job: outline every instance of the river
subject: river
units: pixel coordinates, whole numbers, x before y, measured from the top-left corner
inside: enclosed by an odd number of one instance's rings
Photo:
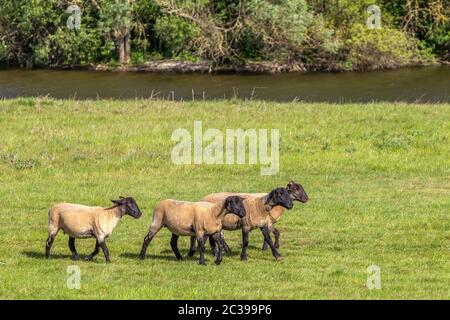
[[[10,69],[0,70],[0,98],[47,96],[64,99],[72,98],[83,99],[111,98],[115,99],[146,98],[150,97],[180,100],[210,100],[237,97],[244,99],[259,99],[275,101],[290,101],[297,100],[311,102],[351,102],[364,103],[378,101],[394,102],[401,101],[413,103],[450,102],[450,66],[410,68],[388,71],[333,73],[322,73],[300,74],[296,73],[272,75],[254,74],[163,74],[77,70],[72,71]]]

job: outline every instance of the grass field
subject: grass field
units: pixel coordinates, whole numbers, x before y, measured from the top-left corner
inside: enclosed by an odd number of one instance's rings
[[[19,99],[0,102],[0,299],[50,298],[177,299],[255,298],[276,299],[359,299],[450,298],[450,105],[371,104],[367,105],[283,104],[238,101],[185,103],[148,101],[71,101]],[[225,256],[221,266],[215,266],[209,254],[206,267],[198,266],[198,256],[177,262],[169,246],[169,230],[162,230],[151,243],[146,261],[137,260],[137,256],[150,222],[152,209],[159,200],[166,198],[196,200],[209,193],[219,191],[265,191],[277,186],[284,186],[290,178],[302,183],[311,199],[306,205],[296,203],[294,209],[286,213],[277,225],[282,234],[280,252],[285,259],[277,263],[270,253],[261,251],[262,236],[258,229],[251,233],[247,263],[239,260],[241,232],[227,232],[225,236],[233,250],[232,256]],[[203,128],[279,128],[281,137],[280,174],[268,177],[260,176],[260,165],[173,165],[170,154],[174,144],[170,139],[173,129],[185,128],[192,132],[194,120],[203,120]],[[54,203],[62,201],[105,206],[119,195],[130,195],[136,198],[144,214],[140,220],[124,217],[108,241],[112,262],[107,266],[101,253],[92,262],[71,262],[66,235],[59,233],[53,247],[53,260],[44,260],[48,210]],[[75,264],[81,267],[81,290],[70,290],[66,288],[67,267]],[[366,285],[368,266],[373,264],[381,268],[382,290],[369,290]],[[95,240],[79,240],[76,245],[82,257],[92,251]],[[189,240],[183,237],[179,244],[183,255],[187,254]]]

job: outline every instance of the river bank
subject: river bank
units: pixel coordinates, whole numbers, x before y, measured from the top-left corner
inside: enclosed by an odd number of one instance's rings
[[[320,67],[314,68],[306,67],[301,63],[296,62],[290,63],[281,63],[269,61],[250,61],[243,64],[216,64],[210,61],[197,61],[195,62],[183,60],[167,59],[165,60],[156,60],[138,64],[122,64],[124,65],[110,64],[72,65],[63,67],[49,68],[59,70],[85,70],[100,71],[123,72],[171,73],[172,74],[193,74],[197,73],[202,74],[277,74],[288,73],[343,72],[364,72],[388,70],[394,70],[404,68],[425,67],[429,66],[450,65],[449,61],[417,61],[416,63],[399,65],[393,64],[380,67],[375,65],[365,70],[349,70],[337,65],[330,64],[327,68]]]

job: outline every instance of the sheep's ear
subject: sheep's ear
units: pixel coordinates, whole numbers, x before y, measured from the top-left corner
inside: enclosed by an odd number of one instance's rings
[[[118,200],[111,200],[111,202],[117,205],[122,205],[123,203],[122,199]]]
[[[233,198],[234,197],[230,196],[226,198],[225,201],[224,206],[227,210],[231,210],[231,203]]]
[[[272,190],[269,194],[265,203],[266,205],[270,203],[274,195],[274,190]]]
[[[125,199],[125,197],[121,196],[119,196],[119,199]]]

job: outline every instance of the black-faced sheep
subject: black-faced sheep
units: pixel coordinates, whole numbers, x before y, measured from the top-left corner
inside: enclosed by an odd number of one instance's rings
[[[288,183],[286,188],[290,195],[293,201],[298,201],[305,204],[309,198],[302,185],[291,180]],[[217,193],[210,194],[202,198],[200,201],[213,202],[221,201],[227,197],[233,195],[239,196],[245,198],[249,196],[258,197],[263,197],[267,193],[240,193],[223,192]],[[269,231],[273,233],[275,237],[274,246],[279,250],[279,242],[280,234],[279,230],[273,225],[277,223],[285,211],[284,206],[276,206],[271,209],[270,214],[272,221],[272,225]],[[235,216],[226,216],[223,221],[223,228],[226,230],[235,230],[234,228],[237,224],[239,218]],[[190,253],[191,255],[195,253],[195,242],[191,242],[191,246]],[[231,250],[224,239],[224,250],[229,253]],[[212,254],[215,255],[215,245],[211,238],[210,242],[212,249]],[[263,250],[268,250],[268,243],[263,239]]]
[[[142,214],[135,200],[131,197],[120,197],[120,200],[112,200],[114,206],[108,208],[98,207],[93,207],[75,204],[64,203],[56,204],[49,212],[48,238],[46,242],[46,257],[50,259],[50,252],[54,239],[60,229],[69,235],[69,245],[72,255],[72,259],[76,260],[80,259],[75,247],[75,239],[96,237],[96,243],[95,250],[84,260],[90,261],[99,251],[99,247],[101,247],[105,256],[106,262],[110,262],[109,252],[105,242],[124,215],[129,215],[135,218],[139,218]]]
[[[166,227],[172,232],[171,247],[178,261],[182,259],[177,246],[178,236],[195,236],[199,245],[200,251],[200,258],[199,263],[205,266],[205,260],[204,256],[205,248],[205,238],[211,235],[219,247],[215,263],[220,265],[222,258],[222,239],[221,235],[222,225],[222,221],[225,216],[233,214],[241,218],[247,214],[243,204],[242,198],[235,196],[231,196],[213,204],[209,202],[192,202],[180,201],[169,199],[161,201],[155,208],[151,225],[149,231],[144,240],[141,252],[139,256],[143,260],[145,257],[147,248],[153,238],[159,231],[162,227]]]

